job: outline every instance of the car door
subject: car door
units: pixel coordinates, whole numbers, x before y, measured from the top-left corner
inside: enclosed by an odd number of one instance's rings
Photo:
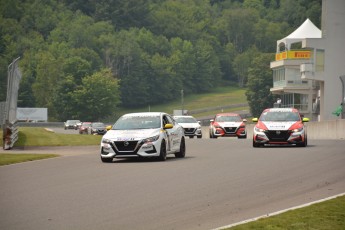
[[[174,134],[174,128],[170,129],[165,129],[165,133],[166,131],[168,141],[167,146],[167,151],[171,151],[173,150]],[[173,124],[171,120],[168,115],[163,115],[163,126],[165,126],[167,124]]]
[[[168,130],[171,137],[171,150],[175,151],[179,150],[180,144],[180,140],[183,130],[181,127],[171,116],[168,115],[166,116],[169,122],[169,123],[173,125],[173,128]]]

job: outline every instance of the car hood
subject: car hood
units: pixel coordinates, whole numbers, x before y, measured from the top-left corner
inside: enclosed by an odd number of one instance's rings
[[[135,140],[140,140],[154,136],[159,134],[160,133],[160,129],[140,129],[136,130],[110,130],[102,137],[104,138],[111,139],[115,141]]]
[[[289,130],[291,126],[295,124],[296,123],[297,123],[296,121],[286,122],[263,122],[265,121],[261,122],[266,126],[268,130]]]
[[[184,128],[199,128],[200,126],[200,124],[196,123],[178,123]]]
[[[237,127],[241,125],[242,124],[242,120],[241,122],[217,122],[219,126],[220,125],[222,127]]]

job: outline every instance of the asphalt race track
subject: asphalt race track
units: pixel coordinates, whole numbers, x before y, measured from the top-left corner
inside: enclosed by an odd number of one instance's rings
[[[253,148],[251,138],[244,140],[233,138],[203,139],[192,139],[186,138],[187,152],[185,159],[177,159],[171,156],[164,162],[152,160],[135,160],[117,159],[112,163],[101,163],[97,146],[11,149],[5,153],[24,153],[28,152],[49,153],[60,153],[62,157],[0,167],[0,229],[39,229],[52,230],[71,229],[75,230],[114,229],[151,229],[189,229],[212,229],[339,194],[345,192],[345,140],[309,140],[309,147],[275,147]]]

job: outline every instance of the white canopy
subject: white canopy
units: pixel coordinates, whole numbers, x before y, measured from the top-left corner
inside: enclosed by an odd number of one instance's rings
[[[291,44],[302,41],[303,39],[310,38],[321,38],[322,36],[321,30],[316,27],[309,19],[306,19],[304,23],[298,28],[296,30],[286,37],[282,39],[277,41],[277,52],[279,52],[279,48],[283,43],[285,46],[285,50],[290,50]]]

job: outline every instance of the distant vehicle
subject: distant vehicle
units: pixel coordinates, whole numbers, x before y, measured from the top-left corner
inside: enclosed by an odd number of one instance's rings
[[[77,130],[77,124],[81,122],[80,120],[66,120],[68,121],[64,122],[64,128],[65,130],[69,129],[73,129]]]
[[[195,136],[198,138],[202,138],[202,132],[201,128],[200,121],[198,121],[192,116],[174,116],[174,119],[183,127],[185,136],[189,136],[187,137],[192,138]]]
[[[107,132],[106,127],[106,125],[104,123],[100,122],[92,122],[90,127],[89,128],[89,132],[91,135],[96,134],[103,135]]]
[[[307,118],[302,118],[298,110],[294,108],[268,108],[263,111],[259,118],[253,118],[252,121],[258,123],[254,126],[253,135],[253,147],[258,147],[263,146],[267,144],[274,145],[295,145],[303,147],[307,147],[307,131],[304,122],[308,122],[310,120]]]
[[[126,114],[119,118],[109,131],[102,137],[100,149],[100,154],[102,162],[112,162],[113,158],[151,157],[156,158],[161,161],[165,161],[168,154],[173,154],[178,158],[184,158],[186,149],[185,144],[184,130],[170,115],[162,112],[146,112],[144,113],[134,113]]]
[[[87,134],[89,133],[89,129],[91,126],[91,122],[82,122],[81,126],[79,128],[79,134]]]
[[[247,138],[246,126],[245,123],[248,120],[242,118],[239,114],[235,113],[220,113],[215,115],[214,119],[210,120],[209,132],[210,138],[227,137],[236,137],[240,139],[241,138]]]

